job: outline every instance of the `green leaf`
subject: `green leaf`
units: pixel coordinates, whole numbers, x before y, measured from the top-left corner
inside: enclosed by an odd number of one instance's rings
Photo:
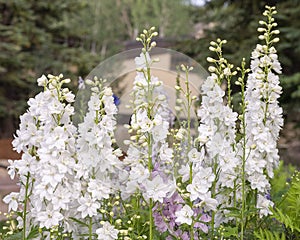
[[[256,231],[255,230],[254,234],[257,239],[264,240],[286,240],[286,237],[284,233],[273,232],[266,229],[261,229],[260,227],[259,231],[260,232]]]
[[[27,237],[27,239],[33,239],[38,237],[39,233],[39,228],[37,227],[32,227]]]
[[[222,232],[223,236],[226,237],[232,237],[230,236],[238,237],[238,228],[236,227],[232,227],[229,226],[225,227],[224,232]]]
[[[75,222],[81,225],[88,227],[89,225],[86,223],[75,218],[71,217],[70,219],[71,219]]]
[[[10,235],[6,238],[4,239],[9,240],[18,240],[22,239],[22,232],[17,232],[19,233],[16,233],[12,235]]]

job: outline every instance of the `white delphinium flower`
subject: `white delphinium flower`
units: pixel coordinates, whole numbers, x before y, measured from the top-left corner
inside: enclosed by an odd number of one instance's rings
[[[168,176],[172,171],[172,163],[173,151],[168,145],[166,140],[169,133],[169,128],[172,116],[170,112],[166,95],[161,81],[156,77],[145,73],[150,69],[153,62],[148,51],[144,51],[140,56],[135,59],[136,63],[137,71],[134,83],[132,96],[133,96],[132,104],[133,114],[130,121],[129,132],[131,136],[130,140],[126,141],[128,148],[127,155],[123,161],[129,170],[127,182],[122,187],[122,198],[127,197],[139,191],[148,199],[153,197],[157,200],[162,201],[162,196],[166,198],[168,191],[166,187],[162,188],[167,193],[160,192],[161,196],[156,195],[152,197],[152,193],[155,183],[158,179],[165,180],[161,182],[162,186],[169,185],[174,181],[172,176]],[[162,176],[153,176],[154,172]]]
[[[21,204],[30,202],[26,213],[23,213],[22,220],[30,221],[39,226],[48,228],[60,224],[64,221],[63,213],[68,210],[76,198],[75,189],[72,187],[75,181],[74,176],[75,155],[74,138],[76,130],[71,121],[74,110],[70,103],[74,101],[74,95],[66,88],[62,87],[64,83],[69,82],[69,79],[62,79],[62,75],[58,76],[48,75],[48,79],[44,76],[38,79],[38,84],[44,86],[44,91],[38,94],[33,98],[29,99],[28,103],[29,107],[28,111],[20,117],[20,127],[17,131],[13,143],[14,149],[18,152],[23,151],[21,160],[12,162],[12,167],[18,174],[21,182],[20,195],[19,200]],[[53,211],[53,214],[47,215],[48,211]],[[63,188],[64,194],[60,194]]]
[[[202,207],[203,207],[204,210],[209,212],[210,211],[216,211],[217,209],[217,207],[220,203],[215,199],[211,198],[211,194],[209,191],[208,193],[201,197],[202,200],[199,205]]]
[[[90,194],[86,193],[86,194],[78,199],[79,206],[77,209],[81,214],[81,216],[83,219],[87,216],[92,217],[97,215],[97,211],[100,207],[100,203],[98,201],[97,203],[97,198],[92,197]]]
[[[176,219],[175,221],[181,224],[187,223],[185,224],[191,225],[192,223],[192,218],[194,214],[194,212],[191,208],[190,206],[186,205],[184,206],[180,209],[181,210],[175,212]]]
[[[272,214],[272,211],[271,213],[270,208],[274,206],[274,203],[265,197],[260,194],[258,194],[257,203],[256,207],[260,210],[259,211],[260,217],[264,216],[268,216],[268,215]]]
[[[7,204],[8,204],[8,211],[10,212],[11,210],[16,211],[17,211],[19,204],[19,195],[21,195],[17,192],[11,192],[11,193],[7,195],[3,198],[3,202]]]
[[[204,196],[208,193],[212,183],[213,182],[215,177],[213,173],[212,174],[212,169],[209,167],[206,168],[200,167],[197,169],[197,173],[194,174],[192,181],[192,183],[187,186],[187,190],[190,194],[190,200],[193,201],[199,198],[199,199],[203,199]]]
[[[115,198],[119,191],[119,187],[124,180],[121,179],[122,173],[122,163],[119,158],[123,154],[119,149],[115,149],[113,145],[115,141],[114,136],[114,131],[116,127],[116,121],[115,116],[117,113],[117,108],[114,102],[112,88],[104,86],[105,80],[94,78],[94,80],[87,80],[86,84],[91,86],[91,95],[88,104],[88,109],[83,122],[78,124],[77,152],[76,177],[81,183],[80,189],[81,195],[77,200],[77,210],[80,214],[75,217],[81,221],[86,222],[89,227],[93,229],[98,227],[98,215],[101,208],[106,209],[107,199],[109,203]],[[79,229],[78,231],[84,233],[87,229]],[[98,239],[111,239],[107,237]],[[105,215],[102,220],[106,220]]]
[[[146,52],[144,53],[142,52],[139,57],[136,57],[135,59],[135,63],[137,68],[145,68],[151,63],[151,59],[149,53],[150,52]]]
[[[236,136],[236,122],[238,114],[234,112],[229,104],[230,100],[229,94],[227,97],[228,104],[226,104],[225,97],[225,90],[223,90],[221,86],[224,76],[229,78],[233,74],[228,66],[229,66],[230,66],[224,58],[220,57],[218,60],[211,60],[219,64],[223,72],[217,72],[215,68],[211,68],[212,72],[210,76],[205,80],[202,86],[202,100],[201,105],[198,111],[198,116],[200,119],[200,124],[198,128],[199,134],[197,140],[201,148],[205,148],[206,153],[204,159],[204,165],[211,168],[214,175],[214,180],[208,183],[207,188],[211,187],[212,182],[215,181],[214,189],[212,189],[211,195],[212,199],[216,198],[216,192],[223,192],[222,189],[228,189],[236,191],[235,182],[238,178],[240,174],[239,168],[240,166],[240,160],[237,156],[235,149],[236,144],[235,140]],[[233,201],[228,200],[233,197],[233,191],[231,191],[231,194],[218,193],[218,199],[215,199],[219,204],[233,202]],[[195,198],[198,192],[203,194],[204,189],[197,190],[197,187],[193,184],[188,186],[190,190],[194,189],[191,197]],[[218,43],[212,43],[220,46],[227,42],[224,40],[218,40]],[[219,52],[218,56],[223,53]],[[225,63],[227,67],[224,69]],[[216,52],[219,51],[214,48]]]
[[[102,226],[102,227],[97,229],[96,232],[97,236],[98,235],[97,239],[102,240],[113,240],[118,239],[118,236],[119,230],[115,229],[113,225],[112,225],[108,222],[101,222]]]
[[[45,210],[41,211],[38,213],[36,218],[39,223],[41,223],[38,225],[42,228],[45,227],[48,229],[49,229],[54,226],[58,226],[60,222],[61,221],[65,218],[64,217],[58,210],[54,210],[51,204],[47,206]]]
[[[264,38],[266,41],[264,45],[258,44],[252,53],[250,66],[251,72],[248,77],[246,89],[246,97],[247,105],[245,117],[247,141],[247,151],[250,155],[247,159],[245,168],[247,180],[250,182],[252,189],[256,189],[263,194],[267,193],[270,188],[270,184],[268,179],[273,177],[273,169],[278,166],[279,158],[277,146],[277,142],[280,130],[283,124],[282,111],[278,104],[278,100],[282,90],[279,84],[279,78],[277,74],[281,74],[281,67],[273,43],[272,38]],[[264,23],[272,29],[275,25],[273,23],[274,19],[272,18],[269,23]]]
[[[167,182],[159,175],[157,175],[151,180],[147,179],[143,185],[145,188],[146,189],[143,195],[146,200],[148,200],[151,198],[155,201],[161,202],[162,203],[164,198],[166,197],[170,197],[174,192],[176,188],[174,181],[171,180]]]

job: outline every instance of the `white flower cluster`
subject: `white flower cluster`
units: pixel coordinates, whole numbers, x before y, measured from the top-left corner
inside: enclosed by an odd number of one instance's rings
[[[119,158],[122,154],[121,150],[113,148],[114,138],[114,132],[116,125],[115,115],[117,114],[117,108],[114,102],[113,93],[110,87],[102,87],[102,81],[95,78],[94,81],[86,80],[87,85],[91,85],[92,94],[88,103],[88,111],[84,118],[83,122],[78,125],[77,152],[78,162],[76,166],[77,173],[76,177],[81,182],[81,196],[78,200],[78,206],[77,210],[80,215],[76,219],[84,219],[87,217],[97,217],[101,208],[105,208],[102,204],[104,199],[108,199],[114,195],[118,194],[120,177],[122,176],[122,163]],[[108,233],[112,227],[106,223],[97,231],[99,239],[117,239],[116,229],[110,236]]]
[[[48,75],[48,79],[45,75],[38,79],[38,84],[44,86],[44,91],[32,98],[28,100],[29,109],[21,118],[20,128],[17,132],[13,145],[17,152],[23,152],[21,160],[11,162],[9,173],[13,179],[16,171],[20,177],[21,187],[18,199],[21,204],[26,198],[31,200],[26,204],[31,207],[26,216],[28,221],[35,225],[48,228],[59,225],[69,214],[75,200],[79,197],[78,186],[74,180],[75,173],[74,169],[76,161],[75,156],[75,139],[76,127],[72,124],[71,120],[74,110],[71,104],[74,100],[74,95],[66,88],[62,88],[62,84],[70,81],[67,79],[62,80],[63,75],[57,76]],[[4,199],[14,211],[18,207],[13,200],[17,195],[13,193]],[[20,221],[25,220],[18,217]]]
[[[273,177],[273,169],[278,166],[279,160],[277,145],[277,141],[279,136],[279,132],[283,124],[282,109],[278,104],[278,99],[281,93],[281,88],[279,85],[279,78],[277,74],[281,74],[281,67],[276,53],[276,49],[272,46],[258,44],[252,54],[251,67],[251,72],[248,77],[246,93],[247,109],[245,117],[247,128],[247,147],[249,156],[246,163],[247,180],[251,183],[251,189],[257,189],[262,195],[267,194],[270,189],[270,184],[268,179]],[[263,201],[258,201],[258,208],[263,208],[260,203]],[[267,211],[265,210],[263,214],[265,215]],[[264,200],[270,202],[267,198]]]
[[[168,176],[172,167],[173,149],[168,147],[167,138],[169,133],[170,111],[168,108],[168,102],[163,90],[162,82],[153,76],[148,76],[147,71],[151,67],[152,61],[148,52],[142,53],[135,60],[138,71],[134,82],[133,93],[133,114],[130,122],[129,131],[132,135],[130,140],[127,141],[128,147],[127,155],[124,160],[124,164],[128,166],[130,170],[128,174],[128,178],[126,184],[122,190],[122,197],[125,199],[138,191],[142,192],[143,196],[146,200],[152,199],[156,201],[162,202],[164,197],[168,196],[174,192],[175,188],[175,184],[173,178]],[[143,69],[139,69],[142,65]]]
[[[230,87],[231,77],[235,75],[230,64],[220,54],[224,41],[212,42],[210,49],[218,53],[219,60],[208,58],[217,65],[209,68],[211,73],[202,86],[202,101],[197,113],[200,120],[196,139],[192,136],[190,126],[190,111],[188,111],[188,121],[173,128],[172,123],[173,119],[164,90],[162,81],[151,75],[151,66],[156,61],[151,59],[149,52],[156,44],[150,39],[158,34],[153,29],[145,30],[139,39],[144,45],[141,55],[135,59],[137,70],[132,93],[133,98],[131,106],[133,111],[128,128],[130,138],[124,142],[128,145],[126,156],[115,145],[114,131],[116,127],[117,108],[115,104],[112,89],[103,85],[104,81],[96,79],[86,81],[85,89],[90,87],[91,91],[87,113],[77,128],[72,123],[74,95],[62,85],[71,81],[61,76],[43,76],[38,79],[38,85],[44,87],[44,91],[28,101],[29,109],[21,118],[20,129],[17,131],[13,145],[17,152],[22,152],[22,159],[18,161],[10,161],[8,172],[12,179],[17,174],[20,178],[20,192],[7,195],[3,200],[9,204],[9,210],[22,212],[18,218],[19,226],[25,226],[27,233],[31,225],[46,229],[50,233],[54,228],[71,233],[73,239],[80,239],[84,236],[95,237],[99,239],[112,240],[130,232],[135,224],[133,219],[143,219],[139,214],[146,212],[135,207],[148,207],[150,232],[151,237],[155,224],[159,232],[169,231],[174,237],[184,239],[199,239],[193,235],[208,233],[210,224],[212,235],[216,226],[234,218],[226,216],[230,208],[241,208],[241,214],[235,219],[240,219],[241,232],[244,233],[247,198],[253,196],[261,217],[270,214],[269,207],[274,205],[267,195],[270,189],[269,179],[273,177],[273,169],[278,166],[279,157],[276,144],[280,129],[283,125],[282,110],[278,105],[278,99],[281,93],[278,74],[282,72],[276,51],[272,44],[278,40],[265,37],[278,32],[270,30],[274,24],[271,17],[268,29],[259,28],[263,32],[267,32],[261,38],[266,40],[266,45],[257,45],[252,54],[251,71],[248,77],[246,92],[243,79],[238,81],[242,88],[242,113],[239,118],[241,139],[237,137],[238,114],[234,112],[231,106],[231,92]],[[186,95],[189,110],[195,98],[190,95],[188,80],[186,78],[186,93],[179,85],[174,88],[181,91]],[[227,80],[228,89],[227,97],[221,81]],[[187,75],[192,68],[182,66]],[[123,216],[127,223],[122,226]],[[136,211],[131,219],[131,210]]]
[[[234,150],[235,143],[237,114],[229,106],[225,105],[224,100],[225,92],[218,83],[218,76],[213,72],[206,80],[202,86],[202,102],[199,110],[198,111],[198,115],[201,120],[198,130],[199,133],[198,140],[202,149],[206,148],[206,154],[203,160],[208,169],[206,172],[211,172],[211,180],[207,183],[211,184],[207,187],[211,187],[212,182],[218,179],[216,183],[214,191],[218,193],[216,204],[222,204],[222,206],[230,206],[229,201],[233,193],[231,190],[231,194],[222,194],[222,189],[226,188],[233,189],[235,188],[234,182],[238,179],[240,171],[239,172],[240,161]],[[215,177],[217,173],[219,177]]]

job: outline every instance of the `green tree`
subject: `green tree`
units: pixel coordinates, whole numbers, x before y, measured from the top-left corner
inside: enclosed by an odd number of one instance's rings
[[[279,26],[281,32],[279,36],[281,40],[278,45],[278,50],[280,61],[282,62],[283,72],[281,79],[281,83],[284,89],[283,95],[281,99],[282,103],[293,107],[297,106],[299,109],[300,95],[300,66],[299,55],[300,51],[298,41],[300,34],[300,24],[298,20],[300,15],[300,0],[218,0],[211,0],[203,7],[191,9],[191,14],[193,15],[194,23],[202,22],[206,28],[203,37],[199,39],[189,39],[183,42],[178,45],[178,50],[184,52],[199,61],[204,67],[208,66],[206,59],[210,54],[208,50],[209,42],[218,38],[226,39],[230,44],[224,45],[224,54],[233,64],[238,65],[243,57],[249,58],[251,51],[257,43],[256,35],[259,17],[263,11],[265,5],[276,5],[278,12],[276,16]]]
[[[84,77],[102,60],[124,49],[124,42],[128,40],[135,40],[136,34],[146,27],[157,26],[161,37],[172,37],[177,39],[190,32],[191,24],[188,10],[189,6],[187,0],[151,0],[147,1],[137,0],[70,0],[66,1],[54,0],[50,1],[22,0],[0,0],[0,8],[1,12],[0,21],[0,137],[10,137],[18,124],[18,116],[25,111],[26,101],[37,91],[35,81],[42,74],[52,73],[57,74],[62,73],[66,76],[75,79],[79,76]]]
[[[0,27],[1,31],[0,40],[0,137],[10,137],[18,123],[18,116],[23,113],[26,105],[26,100],[35,92],[35,79],[43,73],[57,73],[62,72],[69,76],[74,76],[81,72],[79,66],[84,69],[79,59],[84,59],[85,50],[74,49],[78,44],[77,39],[80,37],[78,33],[73,32],[69,24],[68,19],[72,19],[80,8],[80,1],[76,0],[71,0],[63,2],[58,0],[46,1],[24,0],[11,0],[13,1],[0,0],[0,8],[1,12],[0,21]]]

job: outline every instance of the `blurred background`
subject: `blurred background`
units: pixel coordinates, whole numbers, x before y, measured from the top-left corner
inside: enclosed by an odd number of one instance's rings
[[[281,83],[283,87],[283,94],[281,98],[281,104],[284,108],[285,126],[281,133],[279,145],[283,160],[299,166],[300,146],[300,40],[300,0],[294,0],[184,0],[50,0],[41,1],[35,0],[0,0],[0,155],[0,159],[15,158],[19,157],[11,151],[10,142],[19,123],[19,116],[26,110],[28,98],[33,97],[40,89],[36,85],[36,79],[43,74],[56,74],[63,73],[65,77],[73,80],[70,87],[76,92],[78,77],[84,77],[103,60],[117,53],[141,46],[134,41],[139,32],[145,28],[156,26],[159,33],[157,40],[158,46],[170,48],[183,53],[193,58],[200,63],[203,67],[207,68],[206,57],[211,54],[208,50],[209,42],[218,38],[225,39],[229,42],[224,49],[224,55],[238,67],[243,57],[249,58],[252,50],[258,42],[257,37],[258,22],[262,17],[262,13],[265,5],[276,5],[278,12],[276,17],[281,33],[277,47],[283,68]]]

